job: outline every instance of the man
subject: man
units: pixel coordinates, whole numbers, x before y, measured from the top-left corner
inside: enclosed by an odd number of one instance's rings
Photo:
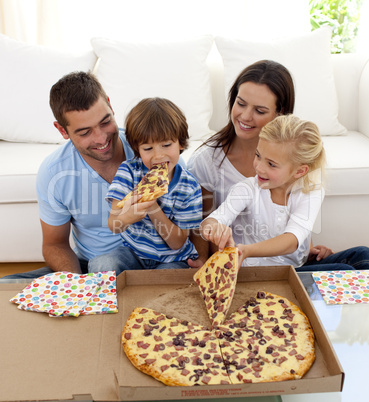
[[[50,105],[56,120],[54,125],[65,139],[70,140],[46,158],[41,165],[37,177],[37,190],[43,239],[42,250],[47,267],[29,272],[9,276],[5,278],[35,278],[54,271],[68,271],[78,273],[86,273],[88,260],[97,255],[109,252],[121,244],[120,238],[109,230],[107,223],[110,208],[104,197],[120,163],[134,156],[125,138],[124,131],[118,129],[109,99],[98,80],[90,73],[76,72],[62,77],[50,90]],[[75,250],[70,245],[70,235],[71,227]]]

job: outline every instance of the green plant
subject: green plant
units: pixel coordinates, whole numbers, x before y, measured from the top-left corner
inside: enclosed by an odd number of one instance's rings
[[[322,26],[330,26],[332,30],[331,53],[347,53],[355,51],[357,34],[358,30],[360,14],[360,10],[363,0],[309,0],[310,10],[310,21],[312,30],[316,29]]]

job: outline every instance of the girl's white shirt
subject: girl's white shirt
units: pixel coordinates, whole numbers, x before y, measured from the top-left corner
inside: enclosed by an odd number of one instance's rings
[[[225,200],[232,186],[237,183],[246,179],[232,164],[225,155],[225,154],[222,148],[214,148],[207,145],[203,145],[193,153],[187,164],[187,168],[196,178],[202,187],[213,194],[215,208],[218,208]],[[236,244],[242,242],[242,238],[235,233],[234,238]],[[237,216],[233,225],[238,226],[243,222]]]
[[[324,188],[315,189],[307,193],[302,193],[302,180],[296,181],[293,186],[286,205],[279,205],[272,202],[270,190],[260,188],[257,181],[257,177],[252,178],[246,178],[232,187],[225,201],[209,217],[213,218],[225,225],[232,227],[234,237],[242,240],[235,243],[252,244],[272,238],[285,233],[291,233],[295,235],[298,241],[298,248],[294,253],[286,255],[274,257],[249,258],[243,261],[243,266],[258,266],[291,265],[298,268],[305,263],[309,253],[312,230],[324,198]]]

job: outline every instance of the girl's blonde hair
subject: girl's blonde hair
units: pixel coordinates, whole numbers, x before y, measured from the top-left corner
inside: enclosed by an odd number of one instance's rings
[[[297,166],[303,165],[307,165],[309,169],[308,173],[303,176],[303,184],[302,191],[306,193],[316,188],[321,183],[325,164],[325,152],[319,129],[313,122],[299,119],[296,115],[290,114],[277,117],[263,127],[258,138],[268,141],[283,144],[291,144],[289,157],[292,163]],[[316,173],[320,173],[320,180],[317,180]]]

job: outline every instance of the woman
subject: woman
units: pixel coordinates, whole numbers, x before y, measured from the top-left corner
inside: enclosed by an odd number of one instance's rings
[[[245,68],[236,79],[229,92],[228,103],[229,122],[225,127],[206,141],[191,157],[188,164],[188,169],[197,179],[201,185],[203,196],[203,217],[206,217],[224,201],[231,187],[245,178],[255,176],[253,164],[260,131],[265,125],[279,115],[293,113],[295,98],[294,83],[291,75],[287,69],[279,63],[268,60],[261,60]],[[194,241],[199,252],[199,261],[188,261],[192,267],[199,267],[207,258],[209,254],[208,244],[198,236]],[[325,246],[317,246],[310,249],[310,254],[319,261],[333,252]],[[235,244],[241,243],[243,229],[240,217],[234,221],[232,227]],[[212,248],[211,253],[216,250]]]

